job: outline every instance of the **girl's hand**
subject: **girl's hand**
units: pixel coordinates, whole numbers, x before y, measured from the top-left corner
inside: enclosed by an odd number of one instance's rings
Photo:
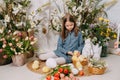
[[[77,56],[80,56],[80,53],[79,50]]]
[[[72,51],[68,51],[67,54],[72,55],[73,55]]]

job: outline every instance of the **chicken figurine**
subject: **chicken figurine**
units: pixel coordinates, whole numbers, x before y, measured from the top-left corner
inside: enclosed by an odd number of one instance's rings
[[[44,66],[42,69],[43,73],[47,73],[52,69],[47,66]]]
[[[38,60],[35,60],[32,65],[32,68],[35,70],[39,69],[39,64],[40,64]]]
[[[72,58],[72,61],[74,65],[78,70],[82,70],[82,64],[81,64],[78,54],[80,53],[78,51],[74,51]]]
[[[81,61],[82,66],[86,66],[88,64],[88,60],[85,56],[81,55],[79,57],[80,63]]]

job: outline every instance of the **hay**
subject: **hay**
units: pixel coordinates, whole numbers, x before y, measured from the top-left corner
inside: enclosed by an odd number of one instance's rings
[[[39,69],[36,70],[32,68],[32,65],[34,60],[32,61],[31,61],[27,63],[27,67],[30,71],[40,74],[47,74],[49,73],[44,73],[42,70],[42,69],[45,65],[45,62],[38,60],[40,63],[39,67],[40,65]],[[94,74],[91,74],[88,70],[88,66],[87,65],[83,67],[84,75],[85,76],[90,76]],[[80,77],[80,74],[78,74],[77,77]],[[51,72],[51,71],[50,70],[50,72]]]

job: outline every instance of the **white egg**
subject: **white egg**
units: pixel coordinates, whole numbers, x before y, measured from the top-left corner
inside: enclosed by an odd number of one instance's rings
[[[71,70],[74,75],[77,75],[79,71],[75,68],[71,68],[73,69]]]

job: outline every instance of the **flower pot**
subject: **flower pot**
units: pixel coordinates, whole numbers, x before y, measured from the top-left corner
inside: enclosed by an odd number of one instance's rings
[[[23,54],[19,54],[17,55],[13,55],[12,58],[13,64],[16,66],[23,66],[25,64],[26,60],[26,56]]]
[[[5,59],[0,57],[0,67],[2,65],[6,65],[11,63],[12,61],[12,59],[11,58],[7,58]]]
[[[102,46],[101,57],[107,57],[108,53],[107,52],[107,48],[109,48],[105,45],[106,46]]]

